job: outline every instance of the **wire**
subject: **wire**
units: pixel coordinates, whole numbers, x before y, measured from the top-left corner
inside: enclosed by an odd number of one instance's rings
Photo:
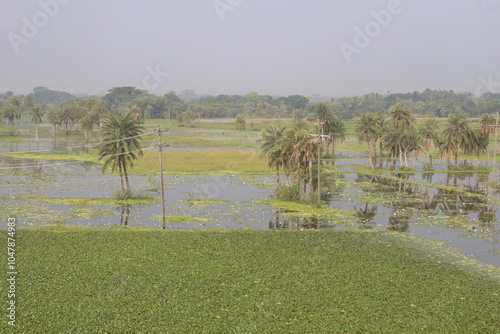
[[[59,150],[50,149],[44,150],[28,151],[6,152],[1,154],[27,154],[31,153],[48,152],[60,152],[69,151],[73,149],[84,148],[92,147],[97,146],[103,144],[112,143],[135,138],[145,136],[153,134],[149,132],[138,135],[124,138],[113,140],[101,142],[90,144],[75,146],[66,147],[66,148]]]

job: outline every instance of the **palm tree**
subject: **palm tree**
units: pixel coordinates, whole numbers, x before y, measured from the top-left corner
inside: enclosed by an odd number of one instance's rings
[[[29,111],[32,110],[35,105],[33,99],[33,95],[29,94],[30,95],[25,96],[23,102],[23,107],[27,110]]]
[[[97,98],[90,98],[86,100],[87,105],[91,112],[93,116],[97,116],[99,120],[99,128],[101,131],[102,127],[102,117],[108,113],[109,111],[105,106],[102,100],[101,100]]]
[[[80,128],[80,130],[84,132],[85,140],[87,142],[91,132],[94,126],[94,119],[93,115],[89,112],[88,112],[81,118],[80,118],[78,123]]]
[[[304,164],[308,166],[308,177],[309,188],[312,193],[312,157],[316,149],[313,144],[313,141],[308,130],[296,128],[292,130],[293,136],[293,152],[291,158],[295,162],[297,170],[296,169],[297,177],[297,186],[300,194],[301,165]],[[304,185],[304,192],[305,190],[305,183]]]
[[[481,130],[486,136],[488,145],[487,146],[487,158],[486,163],[488,166],[489,162],[490,151],[489,138],[491,133],[494,133],[494,125],[496,124],[496,120],[495,116],[488,114],[483,114],[480,119],[481,129]]]
[[[412,116],[411,111],[407,106],[399,103],[394,105],[389,109],[390,122],[397,130],[404,131],[412,128],[415,123],[415,118]]]
[[[461,140],[460,145],[464,154],[471,155],[475,155],[479,158],[480,155],[486,151],[488,144],[487,135],[479,130],[471,130],[466,132],[465,136],[463,136]]]
[[[38,124],[42,123],[42,118],[43,114],[41,110],[40,106],[36,105],[32,107],[32,121],[35,125],[35,132],[36,138],[36,142],[37,144],[39,140],[38,133]]]
[[[400,164],[401,167],[404,156],[405,166],[407,166],[407,155],[410,151],[415,150],[418,146],[414,146],[412,142],[415,138],[414,127],[415,122],[415,118],[412,116],[411,111],[406,105],[399,103],[392,106],[389,110],[389,126],[394,134],[397,138],[397,147],[399,152]]]
[[[137,106],[133,106],[130,110],[136,120],[143,118],[143,112],[141,108]]]
[[[320,131],[319,135],[320,134],[322,134],[326,133],[325,128],[325,126],[329,119],[333,117],[332,111],[328,106],[326,103],[318,103],[316,106],[315,111],[317,119],[319,119],[320,123],[319,125]]]
[[[440,140],[439,143],[438,148],[439,146],[438,158],[446,158],[447,165],[451,164],[450,163],[450,159],[454,152],[455,146],[452,142],[449,142],[445,140]]]
[[[344,123],[337,116],[333,114],[331,118],[327,119],[325,126],[325,129],[326,133],[330,136],[330,140],[332,145],[332,155],[335,156],[335,144],[343,142],[345,139],[345,134],[346,132]]]
[[[59,128],[62,124],[62,109],[58,108],[56,109],[51,109],[48,114],[47,117],[47,119],[52,126],[53,126],[54,134],[54,135],[57,134]]]
[[[381,115],[374,113],[366,113],[361,115],[361,118],[355,128],[357,134],[359,139],[367,142],[368,148],[368,153],[370,161],[370,165],[371,169],[375,169],[375,158],[376,144],[378,140],[381,136]]]
[[[434,119],[426,119],[420,127],[419,130],[419,134],[422,139],[423,143],[430,166],[432,166],[432,157],[430,154],[430,150],[432,143],[437,147],[439,144],[438,134],[439,128],[438,122]]]
[[[142,155],[141,147],[138,138],[143,132],[144,128],[142,121],[135,119],[132,111],[127,111],[129,112],[106,116],[103,123],[103,143],[98,146],[98,160],[105,160],[102,168],[103,172],[110,166],[113,173],[117,168],[120,175],[121,189],[122,191],[121,198],[128,198],[131,196],[128,176],[127,167],[133,167],[133,162],[138,155]]]
[[[453,146],[453,150],[455,165],[459,164],[458,163],[458,157],[460,153],[460,146],[466,141],[470,139],[470,128],[467,120],[464,114],[453,113],[448,116],[448,122],[447,127],[443,131],[444,139],[448,146]]]
[[[236,122],[237,128],[240,132],[241,131],[245,130],[246,120],[245,122],[245,117],[242,115],[237,115],[236,118]]]
[[[282,123],[281,125],[273,125],[268,128],[264,128],[262,135],[261,143],[262,152],[261,157],[266,156],[268,157],[268,166],[271,168],[276,168],[276,179],[277,187],[276,185],[275,195],[278,195],[280,191],[280,167],[286,165],[287,161],[286,155],[283,151],[282,143],[283,136],[286,129]]]
[[[7,120],[10,127],[15,124],[16,131],[15,131],[17,134],[17,123],[14,121],[21,118],[21,109],[22,105],[21,101],[18,96],[12,95],[8,100],[7,106],[5,108],[3,112],[3,117]],[[15,134],[14,133],[11,129],[11,134]]]

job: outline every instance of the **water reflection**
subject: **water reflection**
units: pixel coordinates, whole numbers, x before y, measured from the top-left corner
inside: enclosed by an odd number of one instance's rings
[[[389,217],[387,229],[393,231],[404,232],[408,232],[409,230],[410,223],[410,219],[412,215],[410,212],[404,211],[394,210],[392,214]]]
[[[119,206],[120,210],[120,225],[124,225],[124,226],[128,225],[130,214],[131,209],[131,205],[129,204],[122,204]]]
[[[378,210],[377,206],[372,204],[373,205],[369,206],[369,203],[365,203],[364,208],[358,208],[355,206],[356,215],[359,225],[360,223],[360,228],[369,229],[373,228],[374,221],[373,220],[376,215],[378,211]]]
[[[274,220],[270,220],[268,225],[270,229],[310,229],[329,228],[333,227],[328,220],[318,217],[299,217],[295,216],[283,215],[283,211],[277,210],[275,215]]]

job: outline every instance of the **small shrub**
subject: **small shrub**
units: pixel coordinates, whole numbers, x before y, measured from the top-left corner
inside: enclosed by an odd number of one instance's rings
[[[127,200],[132,198],[133,196],[133,194],[131,190],[129,189],[125,189],[127,190],[121,191],[121,190],[116,192],[115,195],[116,199],[121,200]]]
[[[300,200],[299,193],[298,189],[296,185],[291,185],[293,186],[287,186],[282,188],[277,196],[278,199],[285,201],[298,201]]]

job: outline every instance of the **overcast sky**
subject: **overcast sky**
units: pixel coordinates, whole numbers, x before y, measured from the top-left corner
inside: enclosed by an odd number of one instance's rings
[[[76,94],[105,94],[111,87],[130,86],[146,88],[156,95],[193,88],[197,94],[245,94],[251,91],[273,95],[307,95],[339,96],[422,90],[426,88],[473,92],[500,91],[500,0],[215,0],[0,0],[0,92],[10,90],[18,94],[30,93],[35,86],[43,86]]]

